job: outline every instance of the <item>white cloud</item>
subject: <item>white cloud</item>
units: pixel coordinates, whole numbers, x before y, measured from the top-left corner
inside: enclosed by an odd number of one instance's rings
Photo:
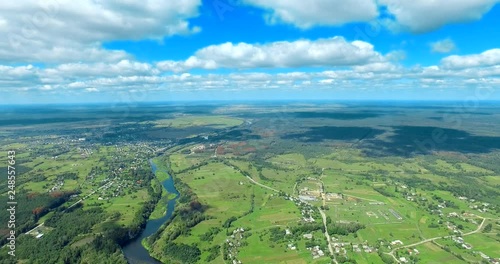
[[[42,68],[30,65],[22,66],[0,66],[0,92],[17,93],[35,91],[47,93],[75,95],[79,93],[111,94],[117,92],[129,94],[133,90],[137,97],[153,92],[167,92],[210,90],[219,92],[245,90],[279,89],[283,90],[300,89],[350,89],[355,92],[361,89],[386,89],[451,88],[455,89],[475,87],[498,87],[500,78],[500,49],[486,51],[482,53],[463,56],[450,56],[442,60],[441,64],[424,67],[418,66],[406,68],[374,51],[372,46],[363,42],[350,43],[338,38],[323,41],[339,42],[346,53],[359,58],[346,64],[343,56],[337,57],[339,48],[324,49],[315,47],[317,43],[305,41],[309,54],[304,54],[302,49],[274,49],[274,43],[263,45],[251,45],[240,50],[237,45],[229,45],[230,54],[236,54],[235,57],[225,57],[218,53],[197,53],[195,57],[198,62],[203,63],[211,60],[216,67],[248,67],[246,71],[229,73],[204,73],[184,72],[176,74],[163,72],[161,66],[129,60],[103,63],[71,63]],[[294,65],[299,65],[291,71],[286,68],[278,73],[260,72],[257,68],[262,66],[261,57],[265,58],[274,54],[276,59],[267,67]],[[301,66],[322,65],[329,70],[302,70]],[[225,56],[223,45],[214,46],[215,51],[221,51]],[[259,58],[241,63],[238,58]],[[281,45],[302,46],[295,42],[287,42]],[[321,56],[328,57],[328,61],[323,60]],[[171,63],[186,64],[182,61]],[[359,54],[355,52],[360,47]],[[216,54],[213,58],[209,54]]]
[[[0,88],[23,87],[29,86],[34,83],[40,83],[40,80],[38,76],[38,69],[31,65],[14,67],[10,66],[6,66],[0,65]]]
[[[377,6],[374,0],[352,0],[348,1],[342,0],[310,0],[306,1],[300,0],[244,0],[243,2],[247,4],[262,8],[269,11],[267,15],[268,22],[273,23],[281,22],[294,25],[300,28],[309,28],[316,25],[340,25],[351,22],[356,22],[369,21],[375,19],[378,14]]]
[[[125,40],[158,39],[175,34],[188,34],[200,30],[188,24],[187,19],[197,16],[201,0],[180,0],[174,1],[152,0],[137,1],[127,0],[120,1],[84,0],[79,1],[59,0],[40,1],[36,0],[24,0],[20,1],[4,1],[0,6],[0,34],[3,36],[0,41],[0,62],[52,62],[56,63],[82,61],[114,61],[129,58],[124,51],[110,51],[102,48],[101,44],[106,41]]]
[[[61,64],[54,68],[46,70],[46,73],[56,76],[61,75],[67,77],[65,78],[72,77],[99,76],[121,76],[144,75],[152,75],[157,74],[160,72],[150,64],[127,60],[122,60],[116,63],[91,63],[93,64],[77,63]]]
[[[420,33],[427,32],[438,29],[446,24],[468,22],[478,20],[494,6],[500,0],[456,0],[447,2],[432,0],[418,0],[414,1],[402,0],[380,0],[380,4],[387,6],[389,12],[395,16],[396,21],[390,24],[393,28],[397,27],[401,30],[409,30],[413,32]]]
[[[456,49],[456,46],[452,39],[447,38],[449,39],[446,39],[438,41],[431,43],[431,48],[432,52],[443,53],[448,53]]]
[[[373,63],[365,65],[359,66],[354,66],[353,68],[355,72],[391,72],[397,70],[398,68],[397,66],[389,62],[376,62],[378,63]]]
[[[499,0],[455,0],[449,3],[433,0],[419,0],[415,1],[401,0],[312,0],[307,1],[297,0],[243,0],[243,3],[257,7],[266,11],[264,18],[271,24],[280,23],[290,24],[302,29],[306,29],[321,25],[330,26],[335,26],[353,22],[372,22],[376,20],[382,10],[386,11],[396,19],[383,19],[379,22],[394,31],[409,31],[419,33],[432,31],[448,24],[467,22],[478,20],[494,6]]]
[[[480,54],[467,55],[463,56],[455,55],[449,56],[441,60],[442,65],[446,68],[459,69],[476,67],[480,67],[500,65],[500,49],[492,49],[484,52]]]
[[[99,92],[99,89],[95,88],[86,88],[85,91],[90,92]]]
[[[285,41],[276,42],[265,44],[254,44],[242,43],[234,44],[230,42],[218,45],[214,45],[198,50],[195,54],[185,61],[178,62],[172,61],[166,61],[158,63],[159,68],[166,71],[181,71],[196,68],[206,69],[227,68],[237,68],[241,69],[258,68],[278,68],[309,67],[326,66],[324,67],[342,66],[361,65],[383,61],[384,59],[382,55],[375,51],[373,46],[367,42],[357,41],[349,42],[341,37],[333,37],[333,38],[314,40],[299,40],[291,42]]]

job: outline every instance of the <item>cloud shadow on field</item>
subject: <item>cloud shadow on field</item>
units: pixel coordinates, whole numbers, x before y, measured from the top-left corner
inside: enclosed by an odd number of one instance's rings
[[[371,140],[372,146],[367,154],[374,155],[383,155],[408,156],[416,154],[428,154],[434,151],[448,151],[464,153],[487,153],[500,148],[500,137],[482,136],[474,135],[462,130],[435,127],[421,126],[394,126],[393,134],[382,140]]]
[[[387,114],[378,112],[357,111],[355,112],[329,112],[299,111],[296,112],[293,111],[289,112],[284,112],[262,113],[242,113],[235,116],[246,118],[271,118],[288,119],[292,120],[295,119],[316,119],[314,118],[322,119],[349,120],[359,120],[363,119],[379,117]]]
[[[294,112],[293,115],[297,118],[324,118],[328,119],[349,120],[362,119],[378,117],[382,115],[380,114],[373,113],[353,112],[355,113],[347,112]]]

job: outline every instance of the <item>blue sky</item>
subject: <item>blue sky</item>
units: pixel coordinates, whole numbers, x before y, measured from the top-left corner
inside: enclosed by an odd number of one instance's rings
[[[51,0],[47,1],[24,0],[0,4],[0,33],[7,37],[0,40],[0,104],[26,103],[131,102],[190,100],[312,99],[353,100],[498,100],[500,83],[500,5],[498,0],[456,0],[448,6],[433,0],[406,1],[402,0],[309,0],[189,0],[167,1],[156,0],[90,1]]]

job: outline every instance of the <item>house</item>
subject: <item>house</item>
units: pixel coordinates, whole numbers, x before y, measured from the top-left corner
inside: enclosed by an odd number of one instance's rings
[[[458,217],[458,213],[454,212],[452,212],[448,214],[448,217]]]
[[[402,245],[403,245],[403,242],[400,240],[395,240],[391,242],[391,245],[395,246],[393,245],[399,245],[397,244]]]
[[[468,250],[472,249],[472,246],[468,244],[464,244],[466,243],[462,244],[462,247]]]
[[[316,201],[317,199],[316,197],[305,195],[299,195],[299,199],[302,201],[306,201],[304,202],[311,201]]]
[[[203,152],[205,149],[206,148],[205,145],[198,145],[200,146],[193,147],[191,150],[192,153],[196,153]]]
[[[361,252],[361,250],[358,245],[353,245],[353,251],[357,252]]]
[[[313,237],[313,235],[311,234],[304,234],[303,237],[307,239],[312,239]]]

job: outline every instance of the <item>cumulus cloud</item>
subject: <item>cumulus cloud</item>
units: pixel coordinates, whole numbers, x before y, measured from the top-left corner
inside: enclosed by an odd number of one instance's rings
[[[399,67],[389,62],[376,62],[378,63],[373,63],[365,65],[359,66],[354,66],[353,69],[356,72],[377,72],[375,73],[382,72],[390,72],[395,71],[400,68]]]
[[[119,1],[84,0],[80,1],[58,0],[39,1],[35,0],[25,0],[21,1],[4,1],[0,7],[0,34],[3,36],[0,41],[0,62],[52,62],[56,63],[82,61],[113,61],[127,59],[128,55],[122,51],[113,51],[102,49],[101,44],[106,41],[125,40],[158,39],[177,34],[189,34],[200,30],[188,23],[187,19],[197,16],[201,0],[185,0],[169,1],[155,0],[133,1],[129,0]]]
[[[378,13],[376,2],[372,0],[352,0],[348,1],[342,0],[311,0],[307,1],[297,0],[276,0],[272,1],[264,0],[244,0],[243,2],[247,4],[262,8],[268,11],[267,18],[268,22],[272,23],[276,23],[280,22],[294,25],[300,28],[309,28],[316,25],[340,25],[351,22],[369,21],[377,17]]]
[[[427,66],[404,67],[398,62],[406,56],[403,51],[398,50],[383,54],[375,50],[374,46],[369,43],[361,41],[348,41],[340,36],[323,39],[311,40],[281,41],[261,44],[239,43],[226,43],[208,46],[193,53],[188,59],[179,61],[164,61],[155,64],[135,61],[124,53],[117,52],[118,55],[107,60],[97,57],[107,55],[96,46],[81,44],[82,52],[86,52],[85,48],[95,50],[96,61],[88,61],[47,64],[43,66],[26,65],[22,66],[14,66],[0,65],[0,92],[9,91],[9,94],[34,92],[72,94],[92,93],[96,94],[117,92],[143,94],[151,92],[167,92],[208,90],[221,91],[276,89],[288,90],[293,89],[364,89],[372,88],[389,89],[441,88],[494,87],[499,85],[500,69],[500,49],[492,49],[479,54],[459,55],[449,56],[443,59],[439,65]],[[242,69],[231,73],[219,73],[218,69]],[[279,69],[279,73],[262,72],[262,68]],[[204,69],[209,73],[197,74],[191,69]],[[58,55],[49,54],[43,56],[53,56],[55,62]],[[86,53],[80,56],[89,56],[93,53]],[[54,47],[54,52],[62,47]],[[443,51],[442,47],[437,49]]]
[[[311,0],[307,1],[293,0],[277,0],[273,1],[263,0],[243,0],[243,3],[266,10],[264,18],[271,24],[282,23],[290,24],[302,29],[306,29],[321,25],[326,26],[335,26],[353,22],[366,22],[375,21],[384,11],[395,19],[381,19],[382,24],[395,31],[408,31],[422,33],[438,29],[444,25],[478,20],[494,6],[499,0],[455,0],[447,4],[443,2],[432,0],[420,0],[416,1],[400,0],[354,0],[350,1],[338,0]]]
[[[222,91],[277,89],[287,90],[294,89],[351,89],[355,91],[359,89],[378,88],[382,89],[449,88],[485,87],[489,88],[499,86],[500,66],[499,62],[492,59],[500,53],[497,49],[479,54],[463,56],[450,56],[444,59],[440,65],[407,68],[390,61],[381,61],[341,67],[332,67],[328,70],[308,71],[295,70],[290,72],[268,73],[254,71],[246,72],[196,74],[192,73],[164,73],[155,65],[125,60],[113,63],[67,64],[46,68],[41,68],[29,65],[25,66],[0,66],[0,91],[7,91],[11,94],[33,91],[64,94],[93,93],[113,93],[118,92],[142,94],[153,92],[179,92],[205,90]]]
[[[456,46],[452,39],[445,39],[443,40],[442,40],[431,43],[431,48],[432,52],[441,53],[448,53],[456,49]]]
[[[154,67],[150,64],[127,60],[122,60],[116,63],[94,63],[90,64],[82,63],[74,63],[62,64],[50,69],[45,70],[45,73],[53,76],[62,75],[66,77],[66,78],[71,77],[100,76],[122,76],[145,75],[154,75],[159,73],[159,70]]]
[[[343,37],[333,37],[333,38],[314,40],[283,41],[264,44],[254,44],[242,43],[234,44],[230,42],[218,45],[213,45],[199,50],[192,56],[186,60],[178,62],[174,61],[164,61],[157,64],[159,68],[166,71],[181,71],[196,68],[206,69],[227,68],[237,68],[241,69],[258,68],[283,68],[328,66],[326,67],[360,65],[379,62],[384,60],[383,56],[377,52],[371,44],[361,41],[348,42]]]
[[[468,22],[478,20],[494,6],[500,0],[456,0],[447,2],[432,0],[420,0],[416,1],[398,0],[379,0],[380,4],[386,6],[389,12],[396,17],[394,23],[390,23],[393,29],[408,30],[417,33],[427,32],[438,29],[443,26],[448,24],[455,23]]]
[[[484,52],[480,54],[467,55],[463,56],[455,55],[449,56],[441,60],[442,65],[446,68],[457,69],[469,68],[473,67],[498,66],[500,65],[500,49],[492,49]]]

